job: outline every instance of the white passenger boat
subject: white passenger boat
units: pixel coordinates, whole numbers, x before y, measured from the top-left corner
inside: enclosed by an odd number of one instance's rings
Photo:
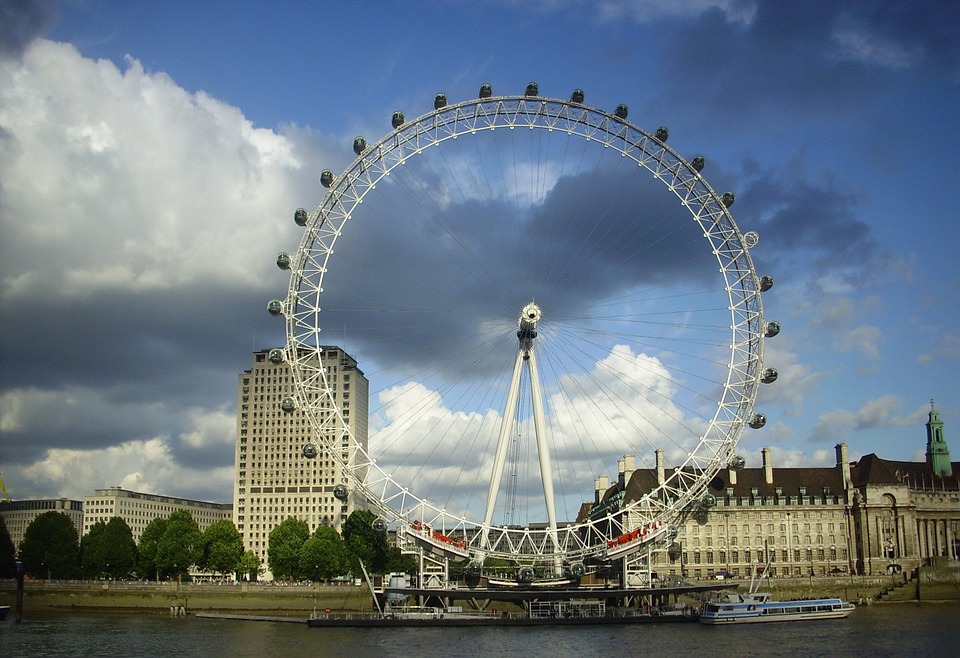
[[[779,601],[771,600],[771,595],[767,593],[752,592],[747,594],[729,594],[723,599],[707,603],[701,611],[699,619],[700,623],[716,625],[845,618],[851,614],[855,608],[853,604],[837,598]]]

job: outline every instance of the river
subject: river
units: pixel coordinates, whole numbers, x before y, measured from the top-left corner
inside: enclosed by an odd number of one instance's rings
[[[623,626],[548,628],[344,629],[309,629],[306,624],[197,618],[156,615],[64,613],[25,614],[23,620],[16,623],[13,610],[7,620],[0,623],[0,657],[63,656],[229,656],[233,658],[279,656],[407,657],[418,658],[469,656],[595,656],[614,657],[628,655],[718,656],[953,656],[960,645],[960,603],[888,604],[859,608],[846,620],[814,621],[715,628],[696,624],[651,624]]]

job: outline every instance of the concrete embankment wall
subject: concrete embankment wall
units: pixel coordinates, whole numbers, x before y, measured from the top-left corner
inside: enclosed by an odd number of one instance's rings
[[[944,558],[934,558],[930,566],[920,568],[917,586],[919,600],[960,600],[960,562],[948,560]]]
[[[183,608],[189,612],[214,611],[247,612],[276,615],[307,616],[314,610],[373,610],[373,602],[366,587],[311,586],[256,584],[202,585],[178,583],[74,582],[29,582],[24,587],[24,609],[42,611],[69,609],[109,609],[157,612],[168,612],[172,607]],[[10,580],[0,583],[0,604],[16,606],[16,584]]]

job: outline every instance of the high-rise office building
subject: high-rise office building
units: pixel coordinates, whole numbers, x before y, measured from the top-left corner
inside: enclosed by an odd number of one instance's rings
[[[357,504],[353,494],[344,501],[334,497],[334,486],[347,483],[346,475],[325,446],[339,450],[343,459],[353,454],[354,441],[366,450],[368,426],[368,381],[354,359],[337,346],[322,347],[320,357],[332,395],[323,405],[337,405],[351,432],[334,446],[329,443],[337,437],[317,438],[306,413],[299,408],[289,412],[281,410],[281,401],[286,397],[296,395],[292,370],[285,361],[272,362],[269,350],[255,351],[252,368],[238,376],[237,439],[235,457],[234,522],[241,535],[245,549],[255,551],[266,569],[265,578],[271,578],[267,552],[270,532],[285,519],[293,517],[307,522],[312,533],[319,525],[329,525],[338,530]],[[320,444],[319,454],[310,460],[303,455],[303,445],[309,442]]]

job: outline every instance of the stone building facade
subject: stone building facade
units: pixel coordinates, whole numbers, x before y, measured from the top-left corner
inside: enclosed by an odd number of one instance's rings
[[[932,408],[928,425],[928,459],[924,462],[892,461],[870,454],[851,463],[846,444],[836,445],[836,462],[833,467],[775,468],[770,449],[763,449],[760,468],[724,469],[707,487],[717,502],[713,507],[688,511],[678,522],[679,533],[669,548],[653,553],[652,570],[660,574],[702,579],[719,573],[743,577],[769,561],[769,575],[791,577],[848,573],[871,575],[912,570],[939,557],[960,560],[960,463],[950,463],[938,414]],[[662,452],[657,450],[657,468],[633,470],[634,457],[626,456],[620,462],[620,477],[611,487],[605,475],[598,479],[594,505],[627,504],[654,489],[665,478]]]

